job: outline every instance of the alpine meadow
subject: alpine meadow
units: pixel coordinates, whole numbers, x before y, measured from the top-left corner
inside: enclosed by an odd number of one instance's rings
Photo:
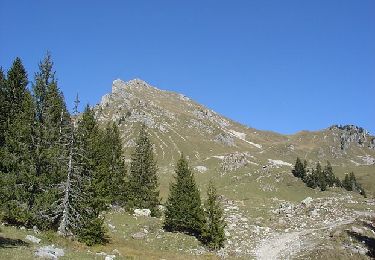
[[[0,259],[15,260],[42,259],[103,260],[132,259],[136,260],[237,259],[277,260],[290,259],[358,260],[375,259],[375,76],[375,2],[370,0],[262,1],[168,1],[46,1],[0,0],[0,238]]]

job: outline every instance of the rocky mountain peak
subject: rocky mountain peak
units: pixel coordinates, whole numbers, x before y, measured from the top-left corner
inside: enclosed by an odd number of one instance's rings
[[[125,82],[126,81],[120,80],[122,79],[117,79],[113,81],[112,86],[112,93],[114,93],[123,92],[124,90],[141,89],[151,89],[156,90],[158,89],[154,87],[149,84],[143,80],[138,78],[136,78]]]

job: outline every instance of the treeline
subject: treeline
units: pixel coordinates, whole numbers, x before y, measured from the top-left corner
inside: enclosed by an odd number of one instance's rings
[[[314,189],[318,188],[322,191],[326,190],[330,187],[341,187],[349,191],[353,191],[357,192],[366,197],[366,194],[360,183],[358,183],[355,176],[353,172],[346,174],[344,179],[342,181],[334,174],[333,169],[329,161],[328,160],[324,169],[318,161],[315,168],[308,168],[306,159],[303,163],[297,156],[295,165],[292,171],[294,176],[301,179],[307,186]]]
[[[161,216],[157,167],[152,144],[147,134],[145,126],[141,127],[128,171],[124,161],[120,135],[117,125],[109,123],[105,126],[99,126],[93,110],[87,105],[82,113],[78,112],[79,99],[76,99],[72,115],[67,108],[63,94],[58,86],[51,57],[49,53],[41,63],[29,90],[28,75],[20,59],[17,57],[6,74],[0,67],[0,218],[11,225],[24,226],[29,228],[36,227],[42,230],[53,230],[65,237],[72,237],[89,245],[106,243],[108,239],[103,225],[105,212],[111,205],[117,205],[125,208],[130,212],[137,208],[149,208],[153,216]],[[215,188],[211,182],[208,189],[208,199],[204,208],[201,204],[200,195],[194,180],[194,176],[183,155],[176,166],[176,183],[171,184],[165,215],[165,229],[171,231],[180,231],[194,235],[211,249],[217,249],[223,246],[224,238],[224,226],[223,213],[219,204]]]

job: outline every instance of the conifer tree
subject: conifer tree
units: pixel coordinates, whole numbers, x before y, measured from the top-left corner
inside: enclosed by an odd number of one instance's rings
[[[366,197],[366,195],[365,191],[362,187],[360,183],[357,182],[355,175],[352,171],[350,174],[346,174],[344,179],[342,182],[342,187],[349,191],[354,191],[359,193],[365,197]]]
[[[4,219],[9,223],[30,226],[32,217],[31,212],[34,197],[31,191],[31,187],[35,184],[35,169],[31,149],[33,116],[34,110],[30,92],[27,88],[28,81],[27,77],[27,73],[20,59],[16,58],[7,74],[7,80],[2,82],[2,91],[3,101],[2,108],[4,113],[2,116],[3,140],[3,144],[1,148],[0,168],[2,173],[2,180],[1,185],[3,201],[1,205]]]
[[[78,123],[76,127],[72,126],[69,148],[68,172],[65,186],[63,203],[62,204],[63,211],[59,228],[59,233],[64,236],[77,236],[78,240],[90,245],[106,242],[105,231],[103,225],[104,219],[99,215],[105,206],[101,197],[97,189],[99,181],[94,162],[97,154],[93,146],[96,144],[98,131],[96,122],[93,117],[92,110],[87,106],[80,120],[78,118]],[[76,99],[75,114],[77,114],[78,98]]]
[[[35,162],[36,174],[38,181],[33,188],[33,192],[37,198],[34,207],[35,223],[41,228],[52,228],[56,223],[53,212],[53,202],[58,199],[59,187],[64,180],[66,175],[66,170],[61,162],[67,160],[68,152],[66,144],[71,129],[70,124],[70,115],[66,107],[63,95],[58,86],[55,77],[55,72],[53,69],[53,62],[49,53],[39,65],[39,70],[35,75],[35,80],[33,83],[33,96],[35,107],[35,117],[33,127],[33,153]]]
[[[58,233],[65,237],[75,235],[77,230],[79,229],[82,223],[82,203],[84,200],[83,186],[87,179],[84,173],[84,153],[82,141],[78,132],[78,128],[72,122],[69,139],[68,148],[68,159],[66,167],[67,171],[66,182],[65,180],[63,196],[60,206],[61,210],[61,216],[59,219]],[[74,116],[76,117],[78,113],[78,109],[79,101],[77,96],[74,109]]]
[[[151,210],[151,214],[155,216],[159,214],[158,208],[159,202],[160,204],[158,185],[157,168],[152,145],[147,133],[144,123],[141,127],[139,135],[136,141],[136,146],[131,158],[130,170],[129,173],[127,187],[127,207],[131,209],[136,208],[147,208]]]
[[[295,165],[293,170],[292,171],[292,172],[294,176],[299,178],[304,179],[306,175],[306,170],[304,165],[301,161],[299,157],[297,157]]]
[[[84,154],[83,163],[83,175],[86,177],[81,188],[82,199],[80,202],[80,211],[81,221],[79,229],[76,231],[79,241],[86,243],[88,245],[101,244],[106,242],[105,231],[103,226],[104,218],[100,215],[107,207],[106,194],[102,193],[108,189],[108,172],[101,172],[99,168],[101,161],[102,137],[103,133],[99,127],[94,115],[94,111],[87,105],[81,119],[78,122],[78,135],[81,140]]]
[[[6,98],[5,94],[6,88],[5,83],[6,85],[6,78],[3,70],[1,66],[0,68],[0,150],[4,145],[4,135],[6,128],[6,114],[7,116],[6,106],[5,101],[6,103]],[[1,168],[0,170],[1,172]]]
[[[168,231],[177,231],[191,234],[199,238],[201,236],[205,223],[204,214],[201,203],[200,193],[194,179],[194,175],[183,155],[181,157],[177,163],[175,182],[170,184],[169,194],[166,205],[164,228]]]
[[[114,204],[120,205],[124,205],[125,193],[125,184],[126,170],[124,160],[123,158],[122,143],[119,131],[117,124],[113,123],[112,124],[108,123],[105,129],[102,142],[103,146],[101,158],[105,160],[101,164],[102,172],[103,170],[108,178],[107,192],[109,199],[109,203]]]
[[[332,166],[331,165],[329,161],[327,161],[327,165],[325,166],[324,171],[323,170],[326,179],[327,185],[330,187],[337,186],[335,187],[340,187],[341,185],[340,180],[334,175]]]
[[[225,229],[225,223],[223,215],[223,210],[220,204],[213,181],[211,180],[209,183],[207,191],[207,200],[205,204],[205,227],[203,231],[202,237],[203,243],[213,250],[217,250],[224,246],[225,238],[224,227]]]
[[[318,161],[315,172],[317,180],[317,186],[322,190],[320,191],[325,191],[327,188],[327,184],[326,177],[319,162]]]

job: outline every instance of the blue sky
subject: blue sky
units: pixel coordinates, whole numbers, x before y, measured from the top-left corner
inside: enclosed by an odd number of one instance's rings
[[[52,53],[60,85],[71,108],[77,91],[83,103],[96,104],[102,95],[110,92],[112,81],[117,78],[125,80],[140,78],[160,88],[180,92],[224,115],[252,127],[286,133],[293,133],[300,130],[315,130],[325,128],[333,124],[358,124],[375,134],[375,0],[313,0],[248,0],[224,1],[220,0],[180,1],[153,0],[121,1],[102,1],[0,0],[0,65],[7,69],[16,56],[21,56],[32,80],[38,63],[48,50]]]

